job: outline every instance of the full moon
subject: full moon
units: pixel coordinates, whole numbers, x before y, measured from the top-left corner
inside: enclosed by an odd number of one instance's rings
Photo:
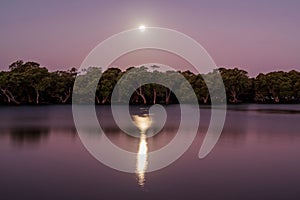
[[[139,28],[140,31],[143,32],[145,31],[146,27],[144,25],[140,25]]]

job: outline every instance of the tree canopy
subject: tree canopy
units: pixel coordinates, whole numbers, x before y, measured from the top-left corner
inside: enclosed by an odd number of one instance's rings
[[[293,70],[288,72],[280,71],[276,71],[265,74],[261,73],[254,78],[250,78],[247,71],[236,68],[230,69],[222,68],[206,74],[195,74],[189,71],[167,71],[165,72],[159,71],[159,66],[153,66],[150,70],[145,67],[131,67],[124,71],[117,68],[109,68],[104,71],[98,68],[93,67],[89,68],[83,72],[77,72],[76,68],[64,71],[57,71],[51,72],[46,68],[35,62],[26,62],[19,60],[9,65],[8,71],[0,71],[0,104],[9,105],[32,104],[68,104],[72,102],[72,95],[75,78],[82,89],[79,95],[85,96],[87,92],[91,92],[91,86],[97,83],[97,88],[94,100],[96,104],[111,104],[111,97],[117,83],[122,82],[118,88],[119,101],[122,103],[121,95],[129,97],[131,104],[166,104],[179,103],[173,91],[182,96],[187,102],[190,95],[186,85],[182,81],[180,77],[184,77],[192,87],[200,104],[210,104],[210,96],[209,91],[221,102],[226,101],[233,104],[240,103],[300,103],[300,72]],[[216,73],[220,73],[222,77],[226,92],[226,97],[220,95],[221,82],[217,82]],[[153,83],[142,85],[143,80],[151,80]],[[163,83],[169,87],[157,84],[157,82]],[[134,93],[128,93],[133,88]],[[86,79],[87,75],[92,78]],[[126,74],[130,71],[130,76]]]

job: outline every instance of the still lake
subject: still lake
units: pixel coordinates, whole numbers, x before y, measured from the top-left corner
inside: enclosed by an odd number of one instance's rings
[[[198,154],[209,123],[210,115],[210,109],[204,106],[200,108],[201,119],[199,128],[196,138],[191,146],[180,159],[167,167],[157,171],[148,173],[126,173],[117,171],[102,164],[90,155],[81,142],[78,136],[74,125],[71,106],[40,106],[0,107],[0,200],[29,199],[57,199],[168,199],[300,199],[300,105],[260,105],[250,104],[244,105],[229,106],[223,132],[217,144],[209,155],[203,159],[198,159]],[[141,150],[141,140],[128,135],[119,130],[115,124],[110,111],[110,106],[97,106],[96,109],[106,134],[111,141],[126,150],[136,152]],[[159,149],[169,143],[175,136],[180,118],[180,111],[178,105],[171,105],[166,107],[168,116],[166,124],[162,131],[153,137],[147,139],[147,150],[151,151]],[[135,115],[142,115],[147,111],[147,107],[131,106],[131,112]]]

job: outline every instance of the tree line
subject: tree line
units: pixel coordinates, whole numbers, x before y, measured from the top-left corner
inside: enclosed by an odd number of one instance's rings
[[[118,81],[123,82],[119,88],[119,95],[128,96],[131,104],[166,104],[179,103],[173,91],[177,89],[188,102],[189,92],[179,76],[184,77],[192,87],[200,104],[209,104],[211,99],[207,85],[209,83],[214,86],[213,97],[218,99],[221,102],[226,102],[234,104],[239,103],[300,103],[300,72],[295,70],[287,72],[281,71],[270,72],[265,74],[261,73],[253,78],[249,77],[248,72],[239,68],[230,69],[222,68],[206,74],[195,74],[189,71],[169,71],[163,72],[158,70],[159,66],[153,66],[149,69],[145,67],[136,68],[132,67],[124,71],[117,68],[109,68],[102,72],[100,68],[91,67],[79,73],[75,67],[65,71],[57,71],[51,72],[46,68],[35,62],[26,62],[19,60],[10,65],[7,71],[0,71],[0,104],[4,105],[43,104],[70,104],[72,100],[73,87],[76,76],[81,86],[84,90],[80,91],[84,97],[85,92],[89,92],[90,82],[98,80],[100,74],[102,76],[97,84],[95,98],[96,104],[110,104],[113,91]],[[168,88],[161,85],[152,83],[144,85],[139,84],[139,80],[143,80],[150,77],[155,80],[159,78],[170,85],[175,88]],[[226,92],[226,96],[218,96],[218,88],[222,86],[222,83],[216,81],[216,74],[221,73]],[[130,94],[126,93],[131,87],[136,89]],[[132,76],[121,77],[130,71]],[[85,79],[86,76],[95,77],[91,79]]]

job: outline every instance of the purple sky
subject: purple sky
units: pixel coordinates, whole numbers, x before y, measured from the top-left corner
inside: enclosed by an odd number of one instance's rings
[[[124,30],[137,27],[141,24],[148,26],[166,27],[180,31],[192,37],[205,47],[218,65],[230,67],[236,66],[246,69],[251,75],[255,75],[259,72],[266,72],[274,70],[288,70],[293,69],[300,70],[300,0],[272,0],[202,1],[164,1],[160,0],[145,1],[141,0],[135,1],[66,1],[26,0],[28,1],[4,0],[0,4],[0,53],[0,70],[7,69],[8,65],[18,59],[37,61],[50,69],[65,69],[73,66],[78,67],[89,52],[100,42],[110,36]],[[123,59],[124,65],[134,64],[134,56],[130,55],[130,61]]]

